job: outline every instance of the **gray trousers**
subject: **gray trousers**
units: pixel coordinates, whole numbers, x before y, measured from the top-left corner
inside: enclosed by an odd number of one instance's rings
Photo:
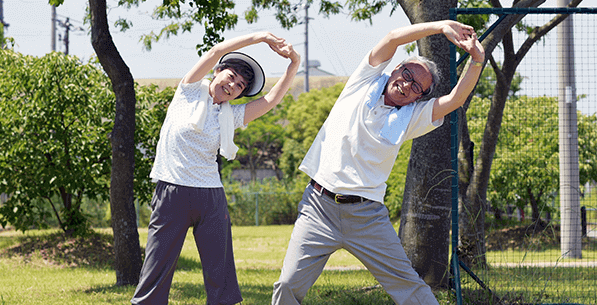
[[[291,305],[300,304],[310,288],[318,278],[331,254],[341,248],[345,249],[356,257],[363,263],[391,297],[396,304],[438,304],[429,286],[420,278],[413,268],[389,219],[387,209],[383,204],[373,201],[351,204],[337,204],[330,198],[308,185],[299,204],[299,215],[296,221],[285,257],[279,281],[275,283],[272,301],[273,305]]]
[[[232,248],[231,225],[227,208],[227,202],[223,188],[195,188],[181,186],[158,181],[151,204],[152,212],[149,226],[145,260],[141,272],[140,280],[131,303],[136,304],[167,304],[174,271],[188,230],[192,227],[195,240],[202,264],[205,289],[207,296],[207,304],[235,304],[241,302],[242,298],[237,280]]]

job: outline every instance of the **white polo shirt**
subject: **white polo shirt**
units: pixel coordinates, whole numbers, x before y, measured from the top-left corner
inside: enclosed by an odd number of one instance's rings
[[[150,176],[154,180],[160,180],[179,185],[193,187],[222,187],[216,160],[216,155],[220,145],[220,126],[218,116],[221,106],[213,104],[211,97],[207,100],[208,110],[203,131],[198,131],[192,126],[190,118],[201,95],[210,93],[201,91],[201,81],[197,82],[188,84],[180,83],[168,108],[167,114],[161,129],[156,151],[156,156]],[[245,103],[237,105],[231,105],[233,113],[235,129],[244,126]]]
[[[412,103],[399,109],[397,116],[394,107],[383,105],[383,94],[376,102],[369,102],[366,98],[371,86],[377,83],[390,60],[374,67],[369,64],[369,52],[349,79],[346,85],[298,169],[304,172],[324,187],[332,192],[347,195],[355,195],[383,203],[383,198],[387,187],[386,183],[401,146],[404,141],[426,134],[443,124],[443,118],[432,122],[433,106],[435,99]],[[410,122],[403,122],[402,132],[389,136],[383,132],[384,125],[390,115],[395,117],[410,117]]]

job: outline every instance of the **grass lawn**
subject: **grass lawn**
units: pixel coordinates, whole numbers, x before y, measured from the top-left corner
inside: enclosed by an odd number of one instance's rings
[[[134,293],[134,287],[115,287],[115,274],[108,261],[97,263],[97,253],[80,253],[72,243],[57,243],[51,248],[40,247],[26,255],[7,255],[4,250],[26,241],[47,240],[55,231],[29,231],[25,235],[12,231],[0,231],[0,305],[9,304],[127,304]],[[243,304],[270,304],[273,284],[278,279],[288,241],[292,230],[292,226],[235,227],[233,229],[233,239],[238,278],[244,298]],[[561,290],[571,291],[582,300],[589,298],[596,301],[594,289],[588,290],[579,287],[595,286],[597,282],[595,268],[559,268],[546,275],[545,268],[517,268],[495,267],[488,271],[480,272],[479,276],[501,297],[506,296],[508,300],[556,300],[563,302]],[[373,304],[394,304],[388,295],[379,287],[377,282],[355,257],[342,250],[332,255],[323,273],[309,292],[303,304]],[[191,232],[188,233],[175,274],[170,294],[170,304],[206,304],[201,266]],[[480,304],[479,287],[462,271],[464,304]],[[453,293],[439,290],[436,294],[440,304],[454,304]],[[147,229],[139,229],[141,245],[145,246]],[[510,255],[512,264],[520,262],[522,254]],[[98,230],[109,241],[111,229]],[[533,261],[532,255],[527,253],[525,259]],[[489,253],[487,258],[491,263],[493,253]],[[584,304],[595,304],[595,302],[584,301]],[[562,277],[567,283],[558,282]],[[520,272],[524,269],[531,272]]]

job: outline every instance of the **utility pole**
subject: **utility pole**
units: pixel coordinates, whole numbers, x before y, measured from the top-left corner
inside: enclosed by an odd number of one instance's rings
[[[305,48],[305,54],[304,65],[305,69],[304,88],[304,92],[309,92],[309,66],[308,45],[308,24],[309,20],[308,13],[309,4],[305,2],[304,8],[305,6],[305,44],[304,42]]]
[[[59,25],[65,29],[65,32],[63,40],[65,46],[65,50],[64,54],[68,55],[69,53],[69,33],[71,29],[72,25],[70,22],[68,16],[65,21],[66,22],[63,22],[59,20],[57,21]]]
[[[52,5],[51,8],[51,51],[56,51],[56,6]]]
[[[580,205],[578,135],[577,120],[577,106],[574,67],[574,56],[573,15],[569,15],[557,28],[557,38],[559,77],[558,97],[559,103],[559,149],[560,191],[561,237],[561,254],[563,258],[573,258],[578,259],[582,258],[581,237],[582,230],[581,225]],[[567,7],[570,0],[558,0],[558,7]]]
[[[85,30],[81,27],[74,27],[74,26],[70,21],[69,17],[67,17],[65,21],[66,22],[63,22],[59,20],[57,20],[58,25],[59,25],[65,29],[65,34],[63,40],[65,47],[65,51],[64,53],[68,55],[69,53],[69,32],[72,31],[81,31]]]
[[[7,26],[8,28],[8,24],[4,22],[3,11],[3,0],[0,0],[0,48],[1,50],[4,46],[4,30]]]

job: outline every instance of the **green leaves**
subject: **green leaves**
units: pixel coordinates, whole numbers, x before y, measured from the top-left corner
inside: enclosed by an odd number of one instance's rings
[[[51,5],[58,6],[62,4],[63,4],[64,0],[48,0],[48,3]]]
[[[172,99],[175,89],[169,87],[160,91],[156,85],[146,86],[141,86],[136,84],[135,90],[137,99],[135,116],[136,121],[135,140],[136,145],[135,154],[134,192],[141,205],[150,203],[151,198],[155,185],[149,177],[156,153],[156,149],[160,131],[167,112],[167,107]]]
[[[110,148],[107,136],[110,126],[101,123],[113,117],[113,113],[105,110],[114,108],[99,106],[103,104],[113,104],[113,94],[104,87],[108,81],[104,74],[93,66],[81,64],[77,58],[54,53],[38,58],[9,51],[0,51],[0,66],[4,73],[0,77],[0,109],[3,113],[0,130],[0,174],[8,183],[0,185],[0,193],[11,194],[9,200],[0,213],[1,224],[10,223],[22,231],[31,226],[42,226],[44,214],[41,204],[47,198],[58,196],[63,199],[63,215],[80,215],[68,207],[83,194],[91,196],[102,195],[107,198],[110,167]],[[75,218],[63,223],[63,229],[79,225],[84,225],[84,221]]]
[[[351,13],[350,14],[353,21],[358,21],[367,20],[372,24],[372,17],[380,12],[387,3],[387,1],[382,1],[376,0],[372,0],[370,4],[368,0],[347,0],[347,4],[349,9]]]
[[[111,169],[111,148],[109,137],[113,127],[115,97],[109,80],[101,69],[91,64],[83,64],[75,57],[53,52],[41,58],[24,55],[7,50],[0,50],[0,108],[0,165],[0,193],[10,194],[10,198],[0,209],[0,226],[11,224],[23,232],[32,226],[43,227],[50,211],[54,211],[63,229],[77,234],[86,232],[87,216],[81,213],[79,206],[83,197],[108,201]],[[137,85],[135,172],[134,185],[136,195],[141,203],[149,203],[154,186],[149,177],[161,126],[169,103],[175,91],[171,87],[161,91],[156,86],[142,87]]]
[[[495,207],[500,207],[506,204],[514,204],[522,208],[533,201],[538,202],[539,208],[547,208],[547,204],[556,195],[559,188],[559,144],[558,121],[558,105],[557,98],[547,97],[541,97],[533,98],[524,96],[519,98],[511,98],[508,102],[504,111],[502,125],[493,162],[488,192],[488,199]],[[594,131],[597,127],[597,119],[596,115],[588,116],[578,112],[578,123],[580,183],[582,185],[597,178],[597,167],[594,160],[597,160],[597,136]],[[483,135],[486,122],[486,118],[491,102],[488,98],[481,99],[475,96],[467,112],[468,123],[472,141],[479,144]],[[480,145],[476,145],[476,155]]]
[[[115,27],[120,29],[120,31],[125,32],[133,26],[132,22],[128,21],[127,20],[123,18],[119,18],[114,24]]]
[[[142,35],[140,39],[147,50],[151,50],[153,43],[158,41],[163,38],[168,38],[172,35],[178,35],[179,31],[186,32],[191,32],[195,25],[203,26],[205,31],[202,41],[196,45],[199,55],[208,50],[217,43],[223,41],[222,32],[228,29],[232,29],[238,23],[238,16],[232,12],[235,6],[234,2],[229,0],[218,0],[214,1],[200,0],[191,0],[187,1],[179,0],[164,0],[162,4],[155,7],[152,17],[157,20],[167,20],[171,22],[160,30],[158,35],[152,31],[148,34]],[[130,24],[119,22],[121,30],[126,30]]]

